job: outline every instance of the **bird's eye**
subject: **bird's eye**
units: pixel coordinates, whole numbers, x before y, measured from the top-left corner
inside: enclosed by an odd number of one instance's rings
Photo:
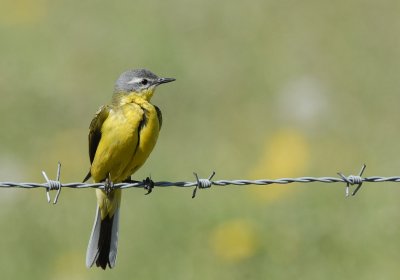
[[[141,81],[141,85],[147,85],[148,84],[148,80],[146,79],[142,79]]]

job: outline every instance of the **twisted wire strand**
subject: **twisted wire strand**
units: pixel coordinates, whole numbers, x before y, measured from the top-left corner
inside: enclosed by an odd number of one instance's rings
[[[323,183],[346,183],[345,179],[334,177],[299,177],[297,178],[264,179],[252,180],[245,180],[241,179],[235,180],[221,180],[211,181],[212,186],[225,186],[234,185],[238,186],[257,185],[285,184],[296,183],[312,183],[316,182]],[[0,188],[49,188],[48,183],[35,183],[25,182],[21,183],[13,182],[0,182]],[[171,182],[167,181],[154,182],[154,187],[192,187],[197,186],[198,182],[184,181]],[[104,189],[104,183],[88,183],[74,182],[72,183],[63,183],[61,188],[74,188],[78,189],[91,188],[97,188]],[[391,182],[400,182],[400,176],[385,177],[377,176],[361,178],[363,183],[366,182],[372,183]],[[144,184],[143,182],[136,182],[134,183],[118,183],[114,184],[114,188],[118,189],[137,188],[143,188]],[[204,181],[209,179],[200,179]]]
[[[342,173],[338,173],[339,177],[309,177],[287,178],[270,179],[248,180],[239,179],[237,180],[211,180],[215,174],[215,171],[210,175],[208,179],[199,178],[196,173],[194,173],[196,181],[179,181],[175,182],[165,181],[152,182],[152,186],[159,187],[194,187],[192,198],[194,198],[198,189],[210,188],[212,186],[226,186],[233,185],[237,186],[258,185],[284,184],[297,183],[346,183],[346,196],[349,196],[349,187],[353,185],[357,185],[357,188],[353,191],[352,195],[355,195],[359,190],[364,182],[372,183],[393,182],[400,182],[400,176],[383,177],[381,176],[361,177],[366,167],[364,164],[359,174],[360,175],[350,175],[346,177]],[[44,171],[41,171],[46,181],[45,183],[35,183],[25,182],[21,183],[15,182],[0,182],[0,188],[22,188],[26,189],[39,188],[45,188],[48,202],[50,202],[49,190],[57,190],[57,193],[53,201],[54,205],[57,202],[62,188],[71,188],[75,189],[94,188],[105,189],[105,183],[83,183],[79,182],[67,183],[60,183],[60,177],[61,163],[58,164],[57,176],[56,180],[50,180]],[[142,181],[135,181],[127,183],[117,183],[112,186],[116,189],[141,188],[145,188],[148,187],[146,179]]]

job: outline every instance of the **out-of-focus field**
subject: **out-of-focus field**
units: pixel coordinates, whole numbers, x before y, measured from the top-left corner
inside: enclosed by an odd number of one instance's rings
[[[336,172],[357,173],[364,162],[368,165],[364,175],[400,175],[399,119],[400,63],[400,2],[395,0],[373,1],[346,0],[332,1],[210,1],[100,1],[0,0],[0,181],[23,181],[42,182],[41,169],[53,177],[58,160],[63,163],[62,182],[81,182],[89,167],[87,144],[88,125],[98,107],[110,101],[115,79],[126,69],[145,67],[162,76],[175,77],[177,82],[159,88],[153,100],[163,111],[164,125],[157,145],[150,158],[134,178],[140,180],[150,175],[156,181],[194,180],[193,170],[205,178],[215,169],[215,179],[247,179],[307,176],[336,176]],[[46,204],[44,190],[0,190],[0,279],[287,279],[400,279],[400,186],[394,183],[366,184],[356,198],[344,199],[344,184],[312,184],[263,187],[217,187],[199,191],[196,199],[191,199],[191,189],[159,188],[147,197],[140,188],[124,191],[121,214],[119,252],[116,269],[105,271],[85,268],[85,252],[95,212],[94,190],[63,190],[57,206]]]

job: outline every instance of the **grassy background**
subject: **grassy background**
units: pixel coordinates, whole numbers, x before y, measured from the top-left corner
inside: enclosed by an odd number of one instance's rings
[[[39,171],[46,170],[50,176],[55,173],[57,160],[63,163],[62,182],[80,181],[88,171],[87,135],[89,123],[97,107],[110,101],[114,81],[121,72],[130,68],[145,67],[160,75],[177,78],[177,82],[161,87],[152,101],[163,110],[164,124],[158,144],[147,163],[134,177],[139,180],[151,174],[154,180],[193,180],[193,170],[205,178],[213,170],[217,171],[216,179],[271,178],[298,176],[335,176],[337,171],[356,174],[364,161],[368,165],[365,175],[398,175],[400,167],[398,139],[400,72],[400,2],[395,0],[373,1],[348,0],[330,1],[255,0],[250,2],[236,1],[97,1],[0,0],[0,181],[43,181]],[[64,190],[57,206],[47,205],[43,190],[0,190],[0,274],[3,279],[341,279],[399,279],[400,237],[400,189],[390,183],[366,185],[355,199],[343,199],[343,185],[312,184],[266,187],[217,187],[199,192],[196,200],[190,200],[191,189],[156,189],[151,196],[143,196],[144,190],[133,189],[124,192],[121,212],[119,253],[116,269],[105,272],[84,267],[85,252],[95,212],[95,198],[92,190]]]

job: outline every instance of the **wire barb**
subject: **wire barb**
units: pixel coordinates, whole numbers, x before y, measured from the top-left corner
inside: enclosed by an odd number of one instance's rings
[[[154,185],[154,183],[152,179],[151,180],[151,175],[144,180],[143,181],[143,188],[148,191],[144,194],[146,195],[148,195],[153,191]]]
[[[57,190],[57,192],[53,201],[53,204],[56,204],[58,201],[59,196],[61,192],[62,185],[60,181],[61,165],[60,161],[59,163],[58,161],[57,175],[56,180],[50,180],[45,172],[46,171],[42,171],[42,175],[43,175],[47,183],[46,184],[46,194],[48,203],[50,203],[51,200],[50,195],[50,190]]]
[[[192,198],[195,198],[197,191],[198,188],[202,189],[206,188],[210,188],[211,187],[213,183],[211,180],[214,176],[215,175],[215,171],[213,171],[211,175],[210,175],[208,179],[199,179],[197,173],[193,172],[194,175],[196,179],[197,184],[196,185],[194,189],[192,194]]]
[[[349,197],[350,189],[350,185],[357,185],[356,189],[353,191],[352,196],[355,196],[360,189],[364,181],[365,180],[361,177],[366,167],[366,166],[364,163],[363,165],[359,174],[360,175],[349,175],[348,177],[344,176],[341,172],[337,173],[346,183],[345,193],[345,197]]]

